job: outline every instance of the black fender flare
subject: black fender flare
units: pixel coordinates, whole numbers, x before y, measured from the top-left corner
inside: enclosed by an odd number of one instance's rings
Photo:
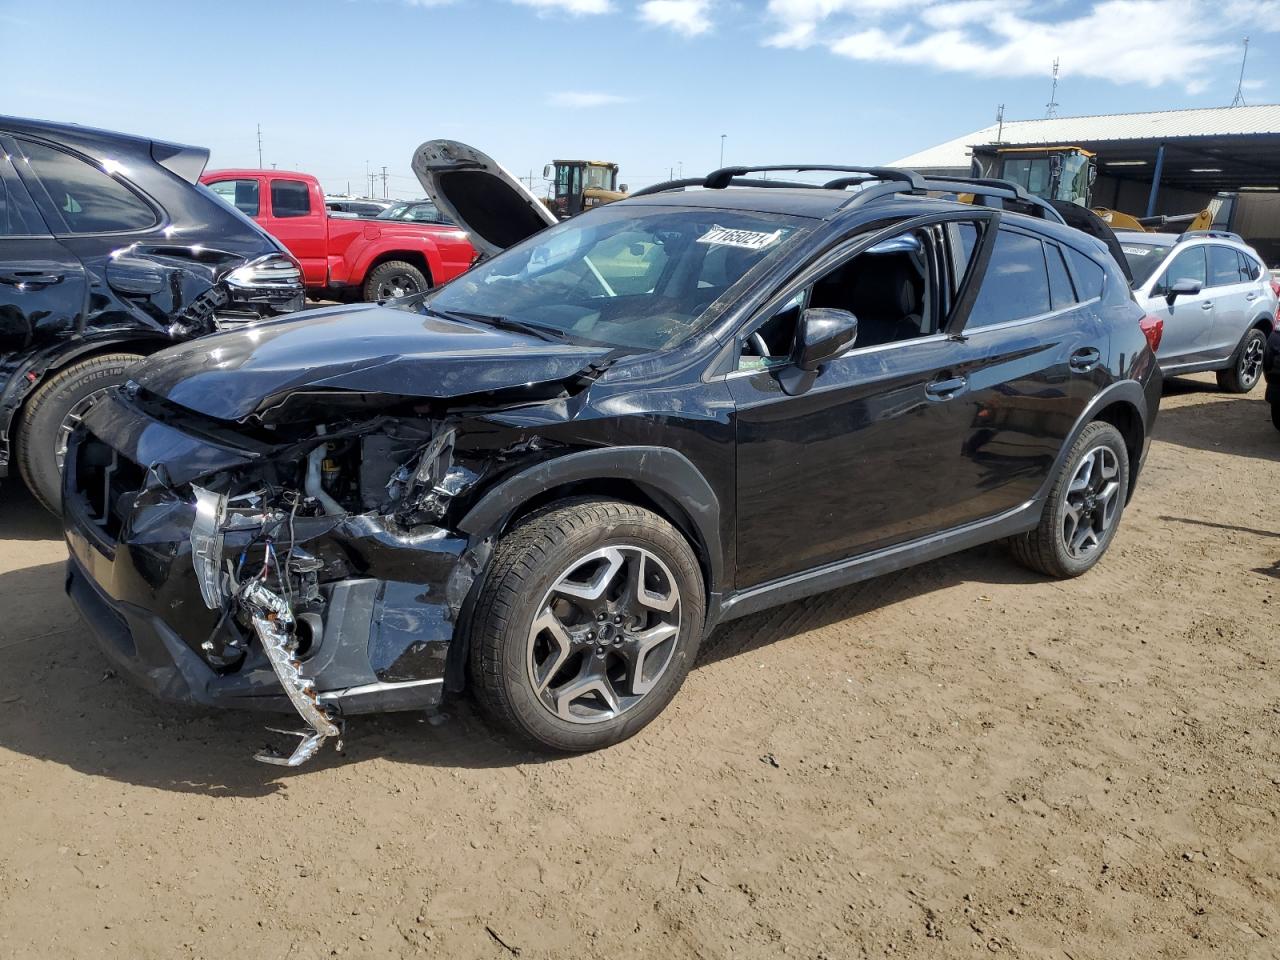
[[[1133,380],[1123,380],[1110,384],[1091,399],[1077,419],[1061,448],[1037,497],[1041,502],[1045,502],[1053,485],[1064,466],[1072,448],[1087,425],[1096,419],[1102,410],[1118,402],[1128,403],[1136,409],[1142,426],[1144,444],[1149,439],[1152,420],[1145,390],[1141,384]],[[1131,486],[1136,477],[1138,464],[1131,464],[1130,470]]]
[[[713,593],[721,589],[724,579],[724,554],[720,524],[721,510],[720,502],[709,482],[691,461],[676,449],[654,446],[631,446],[576,451],[532,466],[498,483],[475,503],[457,525],[458,529],[474,538],[486,538],[502,527],[512,514],[531,499],[553,488],[590,480],[627,480],[678,509],[699,541],[695,546],[703,554],[709,576],[708,591]]]

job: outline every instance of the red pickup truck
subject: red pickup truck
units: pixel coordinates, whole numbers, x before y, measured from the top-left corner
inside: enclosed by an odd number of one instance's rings
[[[328,299],[363,299],[369,301],[410,294],[444,283],[468,269],[477,255],[464,232],[453,225],[329,216],[320,184],[313,175],[273,169],[232,169],[207,171],[200,180],[214,192],[260,224],[292,253],[301,265],[308,295]]]

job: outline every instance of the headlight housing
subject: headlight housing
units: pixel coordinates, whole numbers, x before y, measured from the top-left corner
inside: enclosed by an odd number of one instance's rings
[[[192,562],[202,597],[208,608],[216,610],[222,607],[224,602],[223,573],[221,568],[224,537],[222,527],[226,515],[227,499],[224,495],[193,485],[192,489],[196,500],[195,518],[190,535]]]

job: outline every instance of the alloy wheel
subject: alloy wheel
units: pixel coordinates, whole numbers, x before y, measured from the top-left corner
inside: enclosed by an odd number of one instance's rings
[[[55,440],[55,461],[59,474],[63,469],[71,433],[80,423],[89,409],[111,388],[103,388],[94,391],[77,401],[68,411],[59,427]]]
[[[1115,451],[1108,446],[1100,445],[1087,452],[1080,462],[1067,490],[1061,535],[1068,554],[1075,560],[1086,559],[1101,547],[1118,514],[1120,503],[1119,461]]]
[[[667,565],[649,550],[632,544],[598,549],[574,561],[556,580],[539,603],[527,640],[527,677],[537,698],[548,711],[564,721],[586,724],[608,721],[636,707],[665,674],[675,652],[681,624],[681,600],[676,581]]]
[[[395,273],[378,283],[377,294],[377,299],[394,299],[420,292],[419,285],[414,277],[401,273]]]
[[[1264,354],[1264,340],[1260,337],[1251,335],[1245,345],[1244,351],[1241,357],[1239,378],[1241,386],[1247,390],[1256,384],[1261,374]]]

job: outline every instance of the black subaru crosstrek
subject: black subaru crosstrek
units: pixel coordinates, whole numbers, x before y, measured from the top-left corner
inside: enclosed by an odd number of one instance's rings
[[[91,410],[72,442],[64,483],[69,592],[111,658],[160,698],[297,711],[308,724],[293,755],[259,755],[270,762],[300,764],[352,714],[430,707],[468,686],[494,720],[536,744],[561,751],[595,749],[637,733],[673,698],[708,631],[728,619],[985,542],[1005,538],[1018,559],[1050,577],[1081,575],[1106,553],[1138,475],[1160,398],[1161,378],[1124,275],[1099,241],[1063,225],[1053,211],[1014,187],[929,181],[909,171],[839,167],[827,186],[752,178],[745,167],[657,187],[543,230],[544,208],[477,152],[438,142],[421,147],[415,165],[433,199],[493,256],[445,288],[395,301],[323,309],[161,352]],[[966,190],[981,194],[978,206],[936,196]]]
[[[37,498],[56,514],[60,501],[60,471],[69,432],[105,388],[123,383],[131,366],[143,355],[227,325],[234,325],[299,309],[305,300],[300,271],[288,252],[256,224],[198,184],[209,151],[68,124],[0,117],[0,479],[15,466]]]

